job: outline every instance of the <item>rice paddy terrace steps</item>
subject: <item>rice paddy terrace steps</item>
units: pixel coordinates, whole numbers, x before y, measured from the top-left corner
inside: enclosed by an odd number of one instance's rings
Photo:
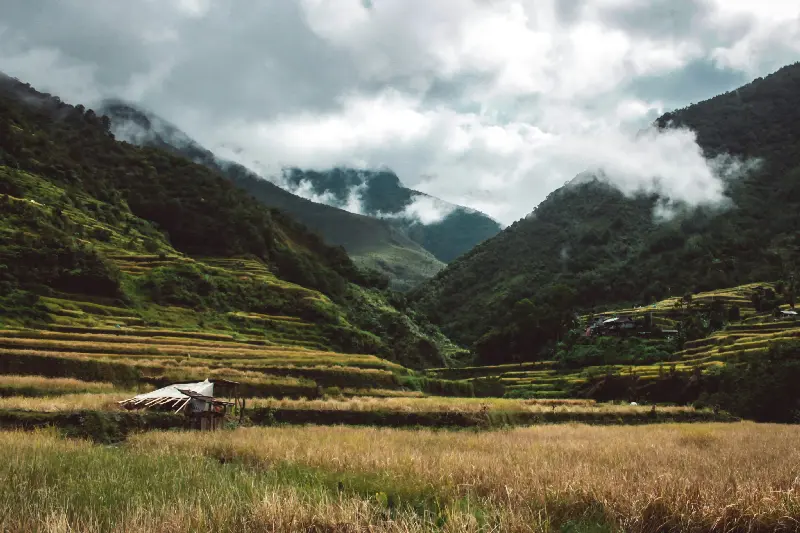
[[[198,322],[198,314],[191,309],[180,307],[159,306],[151,308],[128,308],[119,306],[119,302],[109,299],[94,298],[89,302],[87,295],[59,293],[55,296],[44,296],[39,298],[50,316],[53,328],[86,327],[113,328],[115,334],[120,328],[145,327],[149,323],[157,323],[169,326],[179,327],[183,324]],[[229,321],[235,330],[245,332],[259,337],[268,344],[302,347],[317,350],[328,350],[329,341],[319,331],[317,324],[294,316],[261,314],[249,312],[233,311],[219,314],[218,318]]]
[[[701,373],[720,367],[734,355],[765,353],[774,342],[800,338],[800,321],[776,320],[772,314],[757,311],[751,296],[757,291],[774,289],[775,283],[753,283],[732,288],[695,294],[691,299],[671,298],[646,307],[632,307],[583,316],[584,321],[597,317],[626,315],[635,318],[643,318],[648,315],[654,326],[666,329],[677,329],[680,322],[689,315],[709,309],[717,302],[722,302],[727,310],[732,306],[739,307],[742,319],[705,338],[686,342],[681,350],[656,363],[612,364],[568,369],[552,361],[529,362],[517,364],[429,369],[428,375],[440,378],[466,380],[474,383],[489,380],[502,385],[505,397],[542,398],[565,398],[574,393],[576,388],[592,380],[606,375],[633,376],[641,380],[656,380],[674,373]],[[656,343],[661,341],[642,338],[643,343]]]
[[[672,328],[694,308],[710,307],[714,302],[720,302],[727,306],[735,306],[739,308],[744,320],[751,319],[760,320],[751,298],[752,293],[760,288],[774,289],[774,283],[752,283],[730,288],[698,293],[693,295],[688,303],[681,297],[673,297],[662,300],[649,305],[611,310],[597,313],[593,315],[597,317],[622,315],[631,316],[636,318],[651,315],[655,326]],[[582,317],[586,320],[589,315]]]
[[[262,262],[253,258],[218,258],[198,257],[197,260],[211,267],[219,269],[235,275],[241,278],[254,278],[269,281],[277,281],[276,275]]]
[[[189,257],[173,252],[166,254],[130,254],[110,253],[105,256],[117,265],[122,273],[135,277],[144,276],[156,268],[163,267],[172,267],[184,265],[195,265],[210,273],[232,276],[241,281],[256,281],[287,290],[301,291],[311,296],[318,296],[317,292],[278,278],[265,263],[256,258],[250,257]]]
[[[695,341],[687,342],[683,350],[675,354],[683,363],[690,364],[707,363],[713,361],[724,361],[733,355],[765,353],[774,342],[793,340],[800,338],[800,321],[775,321],[771,322],[756,323],[728,326],[725,330],[717,332],[709,337]]]
[[[255,395],[303,395],[311,397],[318,395],[317,386],[332,386],[371,389],[400,389],[399,377],[410,373],[404,367],[372,355],[339,353],[327,350],[315,350],[300,346],[279,345],[262,337],[232,333],[170,330],[165,328],[126,327],[122,328],[53,325],[50,329],[0,329],[0,372],[95,380],[115,379],[125,367],[131,371],[121,376],[143,383],[204,379],[209,376],[224,377],[242,382]]]
[[[192,263],[193,260],[182,255],[164,254],[157,255],[139,254],[108,254],[106,257],[114,262],[123,273],[135,276],[142,275],[157,267],[169,266],[180,263]]]
[[[504,397],[513,398],[528,398],[537,399],[564,398],[568,397],[570,388],[576,384],[581,383],[586,380],[579,373],[558,369],[552,361],[540,362],[455,368],[438,368],[428,370],[428,375],[438,378],[447,379],[462,379],[475,384],[483,382],[495,382],[502,385]]]

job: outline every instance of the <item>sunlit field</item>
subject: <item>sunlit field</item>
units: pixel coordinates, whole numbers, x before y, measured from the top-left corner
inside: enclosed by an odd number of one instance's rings
[[[46,396],[77,393],[100,393],[114,391],[114,385],[106,382],[90,382],[69,378],[49,378],[38,376],[0,375],[0,396],[14,396],[18,395],[33,396]]]
[[[98,394],[87,393],[65,394],[57,396],[36,397],[20,396],[0,397],[0,409],[22,409],[31,411],[48,412],[87,410],[115,410],[119,409],[117,402],[132,397],[138,393],[132,391],[128,392],[104,393]]]
[[[116,448],[59,438],[55,433],[0,433],[0,443],[9,459],[0,463],[0,522],[4,531],[115,531],[140,532],[227,531],[465,531],[653,532],[658,531],[797,531],[800,512],[800,427],[741,423],[604,427],[577,425],[552,425],[492,432],[408,430],[334,427],[241,428],[230,432],[152,432],[136,435]]]
[[[472,412],[548,413],[555,412],[563,413],[630,414],[648,413],[653,406],[632,405],[625,403],[597,403],[593,400],[577,399],[538,399],[524,400],[489,398],[408,397],[354,397],[350,398],[306,399],[297,400],[268,398],[264,399],[258,398],[247,400],[250,407],[269,407],[283,409],[314,410],[320,411],[331,410],[403,412]],[[692,413],[698,411],[692,407],[680,406],[658,406],[657,411],[663,413]]]

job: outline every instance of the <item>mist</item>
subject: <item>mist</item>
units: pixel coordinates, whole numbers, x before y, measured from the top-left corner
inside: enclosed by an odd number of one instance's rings
[[[71,103],[88,106],[109,97],[131,100],[176,125],[218,156],[238,162],[273,182],[282,168],[322,169],[337,166],[393,169],[407,187],[485,213],[506,225],[527,214],[551,192],[585,171],[601,173],[623,192],[651,191],[685,205],[725,205],[724,182],[749,171],[755,163],[704,158],[690,130],[640,131],[665,112],[732,89],[800,58],[800,8],[797,4],[690,0],[674,5],[666,22],[662,4],[589,0],[565,8],[562,0],[520,1],[401,0],[325,2],[151,2],[94,2],[90,11],[80,2],[48,2],[45,10],[36,2],[11,0],[0,24],[0,69]],[[418,198],[405,215],[428,221],[440,219],[445,210]],[[361,210],[357,191],[343,203],[355,213]],[[142,132],[119,131],[120,138],[131,138]]]

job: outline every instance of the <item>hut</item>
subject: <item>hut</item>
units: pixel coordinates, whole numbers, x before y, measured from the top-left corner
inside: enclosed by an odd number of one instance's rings
[[[207,379],[203,382],[175,384],[150,392],[141,394],[119,402],[122,407],[129,410],[138,409],[169,411],[176,413],[183,413],[191,419],[191,428],[202,430],[213,430],[221,428],[231,406],[243,409],[243,400],[240,408],[237,390],[238,383],[226,380],[217,380],[211,381]],[[228,396],[234,396],[234,402],[226,401],[214,397],[215,384],[219,384],[233,393]]]
[[[798,314],[796,310],[792,309],[789,309],[785,310],[781,310],[779,313],[779,318],[782,319],[795,320],[798,318]]]

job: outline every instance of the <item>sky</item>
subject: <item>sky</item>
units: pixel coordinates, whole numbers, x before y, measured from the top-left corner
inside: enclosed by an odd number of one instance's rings
[[[338,165],[393,169],[407,186],[484,212],[506,225],[526,215],[549,194],[581,172],[599,170],[624,191],[657,190],[676,200],[699,204],[721,201],[720,175],[736,170],[719,161],[705,161],[690,131],[643,131],[661,113],[715,96],[800,59],[800,1],[782,0],[4,0],[0,22],[0,70],[70,102],[92,105],[108,97],[130,99],[170,121],[220,156],[234,159],[265,175],[277,175],[284,166],[323,169]]]

